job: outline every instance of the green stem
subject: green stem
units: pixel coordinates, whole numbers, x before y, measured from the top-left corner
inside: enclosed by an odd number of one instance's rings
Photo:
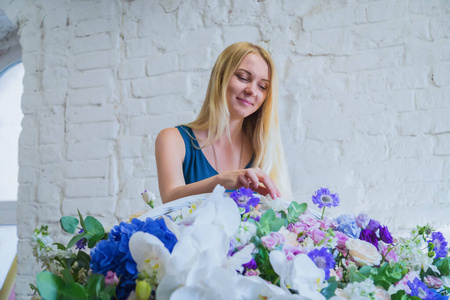
[[[321,219],[322,220],[324,216],[325,210],[326,207],[324,205],[323,209]]]

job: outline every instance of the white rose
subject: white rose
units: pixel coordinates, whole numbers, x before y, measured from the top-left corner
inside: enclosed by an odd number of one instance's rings
[[[380,264],[382,258],[376,247],[370,243],[362,240],[356,239],[350,239],[345,242],[346,247],[349,251],[350,256],[360,265],[364,266],[365,265],[371,266]]]

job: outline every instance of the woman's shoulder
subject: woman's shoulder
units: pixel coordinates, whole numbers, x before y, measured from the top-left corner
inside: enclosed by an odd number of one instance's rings
[[[160,131],[156,139],[156,144],[168,144],[177,145],[183,143],[183,139],[178,128],[174,127],[170,127],[172,128],[167,128]]]

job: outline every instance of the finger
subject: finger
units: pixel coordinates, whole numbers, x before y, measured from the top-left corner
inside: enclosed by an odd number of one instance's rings
[[[257,189],[256,188],[255,192],[261,195],[266,196],[268,193],[269,195],[269,192],[267,188],[261,185],[259,185]]]
[[[250,187],[249,186],[249,182],[247,177],[243,174],[239,174],[238,176],[238,180],[241,186],[245,187],[246,188]]]
[[[278,198],[279,192],[274,181],[273,181],[271,177],[266,174],[264,174],[261,179],[261,182],[265,187],[268,191],[273,200],[274,199]]]
[[[248,169],[245,174],[247,178],[249,178],[251,182],[250,183],[249,187],[253,190],[256,190],[258,188],[260,181],[257,175],[254,170]]]

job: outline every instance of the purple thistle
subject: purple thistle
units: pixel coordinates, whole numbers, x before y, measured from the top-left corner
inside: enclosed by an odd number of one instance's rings
[[[367,229],[362,229],[359,238],[361,240],[363,240],[372,244],[378,249],[378,238],[375,232],[371,230]]]
[[[448,248],[448,244],[444,237],[442,233],[436,231],[431,234],[431,240],[427,240],[428,244],[433,244],[434,246],[434,250],[436,254],[436,258],[446,257],[449,249]]]
[[[420,298],[421,299],[435,299],[432,290],[429,289],[426,284],[422,282],[419,278],[416,277],[412,282],[408,280],[407,285],[410,287],[411,291],[410,296],[415,296]]]
[[[332,254],[329,251],[326,247],[322,247],[319,251],[319,249],[315,249],[311,251],[308,253],[308,257],[315,263],[317,267],[323,269],[325,272],[325,280],[328,280],[330,277],[330,269],[334,269],[335,265],[335,261]]]
[[[318,206],[318,208],[327,207],[334,207],[338,206],[340,201],[337,193],[332,195],[328,188],[320,188],[320,189],[316,191],[314,195],[312,197],[312,202]]]
[[[231,198],[235,201],[238,206],[238,207],[242,207],[245,208],[245,213],[247,213],[250,211],[250,207],[256,207],[259,203],[260,199],[257,197],[255,197],[252,190],[243,187],[238,190],[231,193],[230,198]]]

